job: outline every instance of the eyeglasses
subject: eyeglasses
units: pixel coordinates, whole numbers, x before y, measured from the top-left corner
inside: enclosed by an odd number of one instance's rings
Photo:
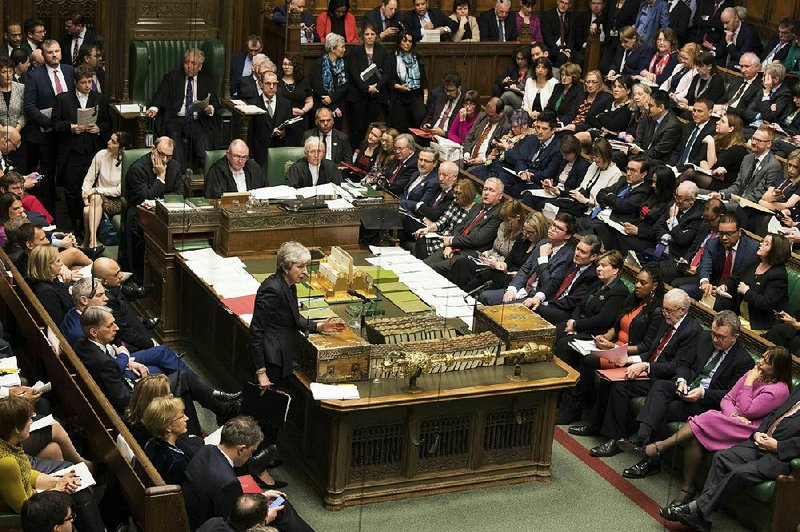
[[[248,159],[248,155],[243,155],[229,154],[229,155],[232,159],[239,160],[246,160]]]
[[[567,232],[567,228],[554,223],[550,225],[550,228],[556,230],[563,232]]]
[[[173,158],[173,155],[171,154],[167,154],[163,153],[160,149],[156,149],[157,153],[164,158],[164,159],[169,160]]]
[[[737,229],[738,230],[728,231],[717,231],[721,238],[722,237],[729,237],[738,234],[739,230]]]
[[[723,334],[717,333],[712,330],[711,333],[712,338],[718,340],[725,340],[734,336],[736,335],[731,334]]]
[[[750,139],[754,142],[761,143],[769,143],[770,141],[770,139],[762,139],[754,137],[753,137]]]
[[[65,523],[74,521],[74,514],[70,512],[68,516],[64,518],[64,519],[61,524],[65,524]]]

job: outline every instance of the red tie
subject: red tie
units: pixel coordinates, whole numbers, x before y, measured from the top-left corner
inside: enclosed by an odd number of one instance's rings
[[[525,289],[527,294],[530,295],[532,289],[535,283],[537,282],[538,278],[538,272],[534,271],[527,281]]]
[[[767,436],[773,437],[772,436],[777,427],[785,418],[790,416],[800,411],[800,400],[791,407],[782,415],[775,420],[769,427],[766,432]]]
[[[484,215],[486,211],[483,207],[479,212],[475,219],[462,231],[462,235],[466,236]]]
[[[449,99],[444,109],[441,117],[439,121],[436,126],[438,128],[444,130],[448,120],[449,120],[455,100]]]
[[[722,272],[720,278],[720,282],[724,282],[726,280],[730,277],[732,267],[733,259],[733,251],[734,250],[730,249],[726,251],[726,256]]]
[[[64,92],[64,89],[59,76],[60,71],[55,69],[54,73],[56,91],[55,91],[57,96],[58,95]]]
[[[704,250],[708,241],[718,236],[718,233],[715,231],[711,231],[704,242],[702,244],[693,258],[690,264],[691,267],[696,268],[699,264],[701,260]]]
[[[554,296],[554,299],[559,299],[566,292],[570,285],[577,275],[580,269],[576,267],[573,271],[569,274],[565,278],[557,291]]]
[[[389,177],[388,183],[393,184],[403,166],[404,166],[404,162],[398,161],[398,164],[395,170],[390,178]]]
[[[75,39],[72,55],[72,64],[77,67],[78,56],[80,47],[79,46],[79,42],[80,40],[77,36]]]
[[[649,362],[655,362],[659,357],[665,346],[666,346],[674,332],[674,326],[670,326],[663,336],[661,340],[653,354],[652,358]]]

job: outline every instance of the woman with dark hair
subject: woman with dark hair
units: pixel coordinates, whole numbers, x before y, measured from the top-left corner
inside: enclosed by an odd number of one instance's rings
[[[693,181],[702,189],[718,191],[732,184],[738,174],[743,158],[748,152],[743,130],[743,121],[737,114],[727,113],[720,117],[716,124],[715,134],[707,136],[701,140],[706,146],[706,157],[697,165],[711,174],[688,168],[680,174],[679,183],[685,180]]]
[[[627,75],[617,76],[611,85],[611,91],[612,99],[596,113],[591,114],[586,118],[590,126],[590,130],[578,132],[574,135],[584,146],[589,146],[592,140],[608,134],[616,136],[625,131],[629,124],[632,116],[631,101],[631,96],[633,85],[633,78]]]
[[[424,103],[426,99],[427,90],[427,80],[424,66],[416,54],[416,42],[412,33],[404,30],[399,32],[390,85],[392,89],[392,99],[390,117],[390,123],[402,133],[407,132],[409,127],[418,127],[424,119],[426,111]]]
[[[314,104],[313,100],[312,89],[304,75],[303,58],[298,54],[289,53],[285,56],[278,74],[279,81],[277,95],[287,99],[291,102],[293,118],[302,115],[303,119],[286,127],[285,140],[287,146],[300,146],[302,142],[302,133],[308,129],[308,121],[309,113],[313,108]]]
[[[661,308],[661,304],[664,293],[664,287],[660,266],[656,263],[650,263],[643,266],[636,277],[633,292],[629,294],[615,316],[615,321],[612,328],[591,338],[597,351],[604,351],[627,344],[627,354],[626,358],[614,363],[598,354],[590,353],[584,356],[574,349],[570,344],[570,340],[563,338],[556,344],[556,354],[579,370],[581,377],[576,387],[566,393],[562,401],[563,406],[559,412],[560,421],[568,422],[578,419],[585,405],[590,403],[595,393],[595,371],[635,363],[641,360],[640,353],[644,352],[655,337],[663,319]],[[588,424],[578,428],[578,435],[598,434],[600,428]],[[605,409],[604,403],[596,405],[601,419]],[[570,428],[571,434],[576,428]]]
[[[546,107],[549,101],[557,82],[552,74],[552,63],[547,57],[540,57],[534,61],[532,67],[533,71],[533,75],[526,80],[522,104],[522,109],[526,111],[532,119],[536,119],[541,111]]]
[[[603,83],[601,73],[597,70],[588,72],[585,78],[584,83],[583,99],[576,108],[575,113],[571,121],[565,123],[566,117],[562,119],[563,127],[557,131],[581,132],[589,129],[588,117],[598,113],[602,109],[612,100]]]
[[[367,137],[354,152],[352,160],[350,163],[356,170],[347,168],[342,173],[352,181],[359,181],[372,171],[381,152],[381,140],[383,135],[387,129],[385,125],[381,123],[373,123],[368,126],[368,132]]]
[[[121,164],[124,151],[128,146],[130,136],[124,131],[118,131],[112,134],[105,149],[96,153],[88,169],[82,185],[84,227],[86,228],[86,238],[83,246],[90,256],[100,256],[105,248],[97,243],[97,230],[104,214],[109,218],[122,213],[121,186]]]
[[[728,310],[738,311],[743,326],[758,334],[765,332],[777,322],[776,314],[785,310],[788,305],[788,278],[785,264],[791,257],[791,249],[788,241],[782,234],[770,233],[761,242],[756,253],[760,260],[745,270],[732,275],[712,291],[716,298],[715,311]]]
[[[494,95],[500,98],[505,104],[504,110],[509,114],[515,110],[521,107],[527,80],[529,75],[531,62],[530,55],[530,45],[523,45],[516,48],[514,52],[514,58],[504,74],[501,75],[496,81],[494,91]]]
[[[521,29],[523,25],[528,25],[530,30],[530,42],[543,42],[543,38],[541,28],[541,22],[538,16],[535,15],[533,10],[537,0],[521,0],[520,9],[515,16],[516,26],[521,39],[522,35]]]
[[[468,133],[478,118],[480,107],[479,95],[477,91],[473,90],[469,90],[464,95],[462,106],[452,123],[448,131],[448,139],[458,144],[462,144]]]
[[[542,189],[551,194],[553,198],[562,197],[568,197],[569,192],[575,188],[588,171],[589,167],[589,161],[582,156],[582,147],[580,141],[573,135],[567,135],[562,138],[559,148],[562,156],[562,161],[554,178],[542,179]],[[548,199],[529,194],[523,194],[521,201],[537,211],[541,211]]]
[[[364,179],[366,184],[375,185],[384,174],[386,170],[392,166],[395,160],[394,142],[399,133],[396,129],[390,128],[383,131],[379,143],[379,149],[372,168],[368,174]]]
[[[26,217],[26,216],[21,199],[17,195],[10,193],[3,193],[0,197],[0,226],[0,247],[4,247],[8,240],[4,226],[11,218]]]
[[[560,67],[559,71],[560,81],[554,88],[546,109],[555,112],[559,120],[563,124],[568,124],[574,119],[579,104],[583,101],[586,96],[583,90],[581,82],[581,67],[573,63],[566,63]]]
[[[612,63],[616,52],[620,47],[620,34],[623,29],[627,27],[635,24],[639,10],[640,2],[637,0],[611,0],[606,3],[606,18],[605,31],[608,36],[606,44],[603,47],[599,68],[603,73],[607,73]]]
[[[765,352],[754,367],[742,376],[721,401],[719,410],[711,410],[689,418],[687,423],[666,439],[652,443],[644,447],[629,448],[644,457],[658,457],[667,449],[679,444],[683,444],[683,481],[679,496],[669,505],[683,505],[695,498],[695,476],[707,451],[712,452],[729,448],[750,438],[766,416],[777,408],[788,398],[791,391],[792,371],[792,355],[783,347],[772,347]]]
[[[657,85],[660,85],[669,78],[679,61],[677,50],[678,43],[672,28],[661,28],[658,33],[655,42],[656,51],[653,55],[647,68],[639,73],[646,80]]]
[[[321,41],[325,43],[327,34],[333,33],[344,37],[347,43],[357,43],[359,39],[355,16],[350,11],[350,5],[349,0],[329,0],[328,8],[317,17],[316,24],[316,31]]]
[[[695,101],[701,98],[708,99],[714,102],[718,102],[723,98],[725,91],[725,83],[723,78],[719,73],[717,69],[715,56],[711,52],[703,51],[697,55],[696,68],[698,73],[693,79],[689,87],[686,97],[682,98],[676,100],[677,106],[682,112],[681,116],[691,121],[691,109]]]
[[[450,18],[458,23],[458,28],[453,35],[453,42],[480,42],[480,32],[476,18],[470,14],[471,8],[471,4],[470,0],[454,0],[452,11]]]
[[[368,21],[362,25],[362,44],[351,49],[346,62],[351,82],[347,98],[350,106],[350,125],[352,145],[359,145],[367,133],[367,125],[378,120],[381,115],[385,115],[389,104],[389,83],[392,73],[392,66],[389,55],[378,41],[379,30],[373,27]],[[360,75],[370,67],[374,67],[374,72],[365,79]]]
[[[616,54],[608,72],[607,79],[612,80],[617,76],[626,74],[630,76],[637,75],[643,70],[647,68],[652,56],[652,49],[643,42],[634,27],[628,26],[621,30],[620,35],[621,46],[617,49]]]
[[[341,129],[344,102],[349,89],[349,81],[345,65],[344,58],[346,51],[344,38],[340,34],[330,33],[325,37],[325,52],[316,62],[312,72],[310,82],[314,92],[314,108],[328,107],[333,115],[335,128]]]

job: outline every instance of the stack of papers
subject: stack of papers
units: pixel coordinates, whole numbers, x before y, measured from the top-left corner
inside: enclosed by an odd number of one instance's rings
[[[21,385],[21,381],[16,356],[10,356],[12,357],[0,358],[0,386],[5,387],[13,387]]]
[[[180,252],[186,263],[188,268],[199,278],[214,289],[220,298],[225,299],[242,297],[256,294],[260,284],[252,275],[247,272],[242,261],[237,257],[222,257],[210,248]]]
[[[335,400],[360,399],[359,391],[355,385],[351,384],[329,385],[315,382],[310,385],[314,400]]]

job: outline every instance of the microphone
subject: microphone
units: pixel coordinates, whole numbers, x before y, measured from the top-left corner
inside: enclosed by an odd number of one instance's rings
[[[475,288],[464,295],[464,301],[466,301],[467,297],[472,297],[480,292],[493,286],[493,280],[490,279],[481,285]]]
[[[369,302],[369,298],[363,295],[352,289],[348,289],[347,291],[348,295],[355,297],[359,299],[364,302]]]

